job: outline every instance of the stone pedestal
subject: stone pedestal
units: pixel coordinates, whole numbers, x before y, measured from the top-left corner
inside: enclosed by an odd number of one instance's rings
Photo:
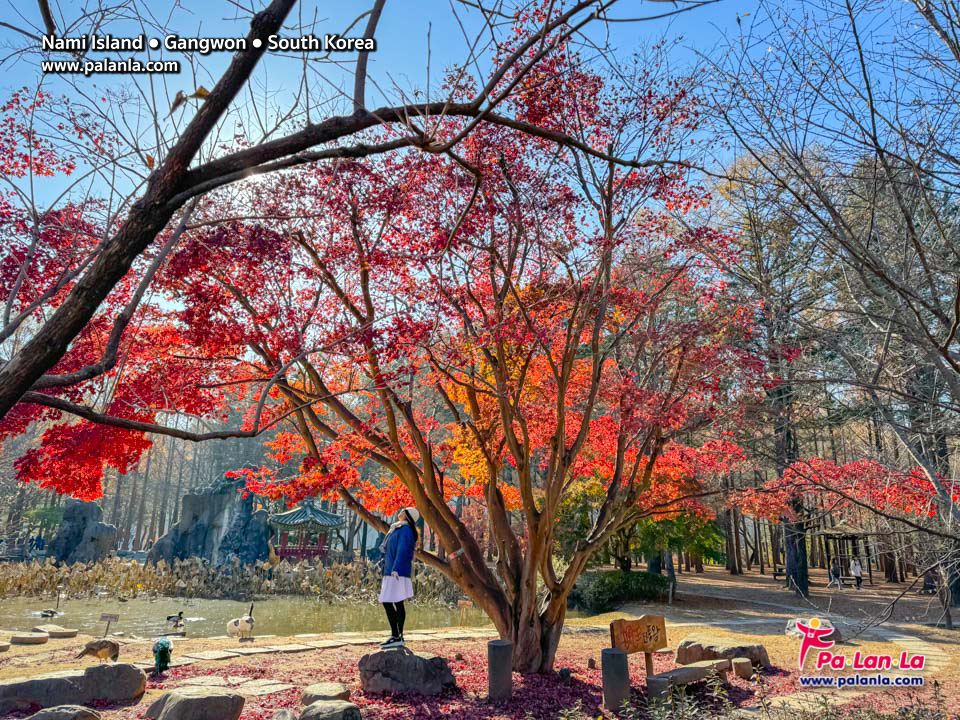
[[[733,671],[737,677],[744,679],[750,679],[753,674],[753,664],[750,658],[739,657],[733,659],[731,662]]]
[[[495,701],[506,700],[512,696],[512,642],[508,640],[498,640],[488,641],[488,699]]]
[[[603,705],[611,712],[620,712],[625,701],[629,699],[630,693],[630,682],[628,660],[627,654],[622,650],[614,648],[604,648],[601,653],[601,662]]]

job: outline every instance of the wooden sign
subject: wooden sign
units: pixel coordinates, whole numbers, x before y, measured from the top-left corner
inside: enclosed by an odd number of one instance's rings
[[[119,614],[102,613],[99,621],[107,623],[103,635],[104,639],[109,633],[111,623],[119,621]]]
[[[635,620],[618,619],[610,623],[611,642],[612,646],[629,654],[638,652],[651,653],[667,647],[667,638],[665,626],[665,620],[664,616],[644,615]]]

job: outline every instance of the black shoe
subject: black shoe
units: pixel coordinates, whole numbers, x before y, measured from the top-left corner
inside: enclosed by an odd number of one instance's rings
[[[387,640],[380,644],[380,647],[385,649],[388,648],[397,647],[402,644],[402,640],[396,636],[392,636]]]

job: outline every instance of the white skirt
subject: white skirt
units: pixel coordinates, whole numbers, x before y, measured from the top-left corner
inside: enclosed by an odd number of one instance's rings
[[[379,598],[379,602],[401,602],[413,597],[414,593],[411,578],[400,576],[395,577],[391,575],[382,577],[381,590]]]

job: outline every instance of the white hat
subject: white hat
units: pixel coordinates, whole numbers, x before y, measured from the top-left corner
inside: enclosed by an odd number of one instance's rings
[[[401,515],[406,512],[410,516],[414,523],[418,522],[420,518],[420,514],[416,507],[410,506],[412,507],[407,507],[401,510]]]

